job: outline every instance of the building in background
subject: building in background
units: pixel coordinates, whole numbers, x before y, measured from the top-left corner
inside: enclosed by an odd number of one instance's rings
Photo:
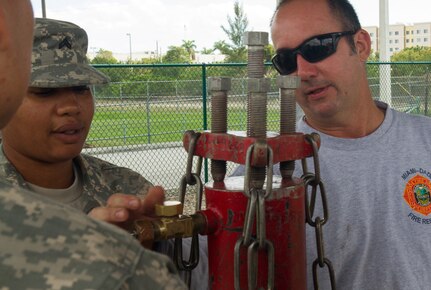
[[[225,60],[226,56],[222,54],[206,54],[196,53],[195,58],[195,63],[215,63],[222,62]]]
[[[390,56],[395,53],[399,52],[405,48],[405,26],[401,24],[396,24],[394,25],[390,25],[389,28],[389,39],[388,37],[389,43],[389,48]]]
[[[431,22],[427,22],[425,23],[415,23],[411,25],[397,24],[389,25],[389,35],[388,39],[389,43],[389,50],[390,56],[406,48],[412,47],[419,46],[431,47]],[[379,28],[376,26],[369,26],[367,27],[362,27],[370,34],[371,40],[371,47],[374,53],[379,50]]]
[[[379,31],[377,26],[371,26],[363,28],[369,33],[371,40],[371,46],[372,52],[377,52],[378,50],[378,31]]]
[[[427,22],[429,23],[418,23],[412,26],[406,26],[406,47],[423,46],[427,46],[427,47],[431,46],[431,23]]]
[[[140,52],[133,52],[132,56],[133,60],[150,59],[154,59],[159,58],[159,54],[157,54],[157,51],[144,51]],[[122,62],[126,62],[128,61],[130,57],[130,53],[121,53],[113,52],[112,54],[115,59]],[[97,52],[98,51],[94,50],[92,51],[88,51],[87,56],[90,60],[97,56]]]

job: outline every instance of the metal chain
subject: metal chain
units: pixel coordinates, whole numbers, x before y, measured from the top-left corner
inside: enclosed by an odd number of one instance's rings
[[[195,200],[195,212],[201,210],[203,190],[203,184],[200,177],[202,165],[202,157],[198,157],[196,168],[196,173],[192,173],[193,163],[193,159],[197,141],[201,134],[192,131],[188,151],[188,155],[186,171],[180,182],[180,189],[179,200],[183,205],[185,201],[185,196],[187,189],[187,185],[192,186],[197,184],[197,190]],[[174,261],[178,269],[185,271],[185,279],[188,286],[190,289],[191,279],[191,270],[197,266],[199,262],[199,243],[198,232],[193,232],[189,258],[186,260],[183,259],[182,242],[182,238],[175,238],[174,249]]]
[[[195,184],[193,179],[192,176],[193,172],[192,172],[194,153],[196,146],[197,141],[201,134],[202,133],[191,131],[187,131],[187,133],[190,133],[191,137],[188,150],[188,156],[187,163],[186,172],[185,176],[187,181],[187,184],[191,185]],[[201,173],[202,163],[202,157],[198,157],[198,160],[196,168],[196,173],[199,177]]]
[[[320,175],[320,167],[318,155],[318,148],[316,140],[313,136],[315,132],[310,135],[305,135],[305,139],[312,145],[313,153],[314,173],[308,172],[307,164],[305,159],[302,160],[302,165],[304,173],[302,177],[305,183],[305,202],[306,222],[315,229],[317,256],[312,265],[313,281],[314,289],[318,290],[319,288],[317,272],[317,265],[321,268],[327,266],[332,290],[336,290],[334,269],[330,260],[325,257],[323,234],[323,227],[327,222],[329,217],[327,200],[324,185]],[[323,218],[316,216],[313,220],[314,211],[316,202],[317,192],[320,193],[323,211]],[[311,185],[311,199],[308,198],[308,189]]]
[[[274,247],[272,242],[266,239],[265,203],[265,199],[269,196],[272,191],[273,165],[273,154],[272,149],[268,146],[268,165],[266,190],[253,188],[249,187],[250,167],[251,157],[254,146],[253,144],[248,149],[246,155],[244,186],[244,193],[248,198],[247,208],[246,210],[243,230],[242,235],[235,244],[234,253],[234,289],[240,290],[240,252],[242,247],[247,247],[248,289],[256,289],[258,278],[258,254],[260,249],[266,252],[268,260],[268,274],[267,289],[274,289],[274,276],[275,270],[274,259]],[[252,236],[253,226],[255,218],[257,219],[256,224],[256,239],[252,240]]]

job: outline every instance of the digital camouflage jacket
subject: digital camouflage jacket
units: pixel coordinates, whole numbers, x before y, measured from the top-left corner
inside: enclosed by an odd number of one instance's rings
[[[85,154],[81,154],[73,160],[82,181],[82,193],[79,198],[67,204],[86,213],[90,212],[94,208],[100,206],[105,205],[109,196],[115,193],[123,193],[143,196],[147,194],[149,187],[153,185],[138,173],[130,169],[118,166],[97,158]],[[29,186],[21,175],[5,156],[2,149],[0,152],[0,179],[3,179],[12,184],[30,190]]]
[[[0,181],[0,281],[1,289],[104,289],[187,289],[177,274],[175,267],[168,257],[144,249],[137,241],[124,231],[114,226],[89,218],[81,212],[66,205],[60,204],[50,199]]]

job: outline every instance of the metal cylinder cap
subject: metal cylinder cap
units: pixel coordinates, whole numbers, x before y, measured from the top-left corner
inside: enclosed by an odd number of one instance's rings
[[[155,207],[155,214],[158,216],[168,216],[166,217],[176,216],[183,213],[183,205],[181,202],[177,201],[164,201],[163,205],[156,204]]]

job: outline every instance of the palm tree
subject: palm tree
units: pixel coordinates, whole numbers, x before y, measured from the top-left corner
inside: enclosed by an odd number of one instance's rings
[[[215,49],[213,48],[204,48],[206,47],[202,48],[201,53],[204,54],[211,54],[213,53]]]
[[[183,42],[182,47],[186,50],[189,55],[190,58],[193,62],[195,59],[195,51],[196,47],[195,42],[194,40],[183,40]]]

